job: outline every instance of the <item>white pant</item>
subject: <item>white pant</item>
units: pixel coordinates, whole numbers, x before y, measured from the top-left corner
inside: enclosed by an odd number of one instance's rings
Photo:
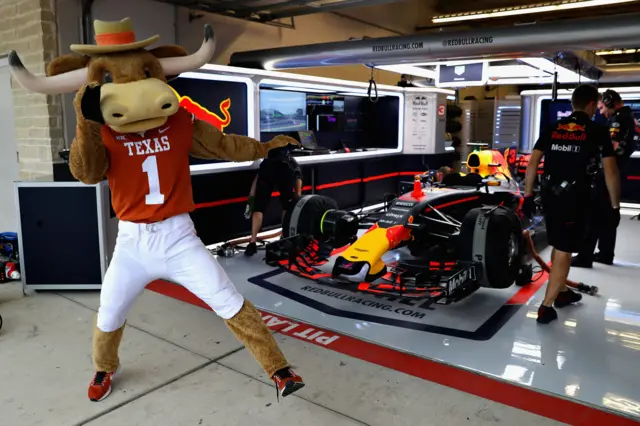
[[[115,251],[102,284],[97,324],[99,329],[105,332],[115,331],[125,323],[126,317],[135,300],[149,283],[157,279],[163,279],[182,285],[210,306],[216,314],[225,319],[231,319],[242,307],[244,300],[231,282],[223,269],[197,236],[193,223],[187,213],[153,224],[138,224],[124,221],[120,221]]]

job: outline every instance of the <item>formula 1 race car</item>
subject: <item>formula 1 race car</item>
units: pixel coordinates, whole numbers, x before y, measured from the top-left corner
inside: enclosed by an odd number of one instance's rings
[[[521,215],[522,196],[519,187],[511,177],[507,168],[495,174],[484,177],[477,173],[447,175],[442,182],[424,186],[420,175],[416,177],[414,190],[398,197],[377,210],[362,214],[340,210],[332,199],[318,195],[308,195],[301,198],[285,215],[282,239],[267,245],[266,262],[302,277],[331,286],[378,294],[382,293],[408,298],[430,298],[445,304],[461,300],[481,287],[503,289],[517,283],[521,285],[529,283],[533,274],[523,230],[530,229],[533,235],[541,226],[541,219],[529,220]]]

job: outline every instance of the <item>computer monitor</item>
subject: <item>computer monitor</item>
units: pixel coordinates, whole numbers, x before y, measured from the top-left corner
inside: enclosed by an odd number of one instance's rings
[[[300,141],[302,147],[308,149],[313,149],[317,148],[317,142],[315,137],[315,133],[312,131],[298,131],[298,134]]]
[[[282,132],[303,130],[307,130],[306,99],[306,93],[302,92],[271,90],[262,89],[260,92],[260,122],[261,132]]]

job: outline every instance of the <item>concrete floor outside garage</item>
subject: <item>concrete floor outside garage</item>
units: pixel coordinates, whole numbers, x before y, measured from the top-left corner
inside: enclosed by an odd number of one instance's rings
[[[141,426],[226,425],[432,425],[436,426],[473,425],[629,425],[640,412],[637,369],[629,368],[638,353],[640,299],[634,292],[640,260],[637,248],[640,224],[624,216],[621,226],[617,265],[572,271],[571,277],[600,287],[600,297],[585,296],[581,305],[562,312],[560,321],[541,329],[532,318],[545,288],[535,288],[514,316],[489,340],[479,341],[373,324],[360,335],[360,340],[377,358],[314,343],[279,329],[275,336],[308,385],[300,392],[277,402],[275,388],[253,359],[210,310],[146,289],[130,313],[121,350],[123,369],[110,396],[101,403],[91,403],[85,394],[93,372],[90,355],[92,323],[100,299],[97,292],[38,293],[24,298],[18,284],[0,286],[0,313],[5,320],[0,335],[0,426],[60,426],[95,425]],[[246,282],[236,284],[258,306],[284,318],[296,318],[320,329],[342,334],[340,342],[356,342],[355,326],[364,322],[322,313],[306,306],[295,307],[292,301],[268,302],[265,289]],[[442,385],[471,379],[486,388],[500,389],[510,386],[515,395],[524,389],[551,403],[561,405],[574,398],[574,410],[563,424],[537,414],[526,401],[502,403],[505,395],[482,397],[486,390]],[[481,292],[457,307],[446,307],[432,315],[433,320],[448,321],[465,313],[481,317],[472,304],[491,306],[495,293]],[[383,358],[391,351],[413,365],[411,374]],[[614,410],[627,417],[610,417],[610,421],[594,423],[590,413]],[[428,380],[431,368],[446,369],[452,380]],[[371,337],[372,329],[382,333],[386,344]],[[286,317],[285,307],[301,315]]]
[[[49,294],[41,293],[24,298],[16,285],[0,286],[0,312],[6,321],[0,335],[0,408],[3,425],[26,426],[117,425],[121,426],[236,425],[492,425],[498,423],[512,425],[555,425],[559,423],[504,405],[458,391],[284,336],[277,336],[284,351],[304,376],[308,385],[299,393],[277,402],[275,389],[246,350],[237,342],[218,318],[210,311],[146,290],[131,313],[121,351],[123,370],[112,395],[100,403],[91,403],[86,396],[86,389],[92,374],[90,354],[92,319],[98,304],[98,293]]]

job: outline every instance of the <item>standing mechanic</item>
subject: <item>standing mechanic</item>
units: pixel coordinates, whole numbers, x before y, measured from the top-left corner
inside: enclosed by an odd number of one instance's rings
[[[551,259],[552,264],[544,301],[539,308],[537,321],[545,325],[558,318],[554,306],[561,308],[581,300],[581,295],[570,290],[566,285],[572,254],[578,252],[583,245],[589,213],[591,186],[601,158],[604,171],[604,176],[611,203],[619,217],[619,197],[620,187],[619,174],[612,142],[606,127],[594,123],[591,119],[596,110],[599,94],[597,89],[590,85],[581,85],[573,92],[571,101],[574,112],[569,116],[560,120],[542,133],[532,152],[525,179],[525,199],[523,207],[525,214],[530,215],[533,210],[533,198],[532,194],[538,166],[543,156],[545,157],[541,193],[549,243],[553,248]]]
[[[593,202],[594,220],[590,222],[586,240],[578,255],[572,259],[572,266],[579,267],[591,268],[593,261],[609,265],[613,264],[617,229],[619,222],[619,213],[614,211],[611,205],[603,174],[600,170],[596,180],[593,191]],[[609,120],[608,125],[620,174],[620,181],[623,181],[628,161],[635,150],[640,133],[638,128],[638,124],[631,109],[624,104],[620,95],[615,90],[606,90],[603,95],[598,105],[601,114]],[[597,244],[599,252],[594,254]]]
[[[280,148],[272,149],[262,162],[253,182],[246,213],[252,216],[252,230],[250,242],[245,251],[245,255],[252,256],[257,252],[256,242],[258,233],[262,227],[264,212],[271,198],[272,192],[275,188],[280,193],[279,197],[281,202],[283,219],[290,202],[301,196],[302,188],[302,172],[297,162],[291,155],[291,151],[295,146],[290,145]]]

